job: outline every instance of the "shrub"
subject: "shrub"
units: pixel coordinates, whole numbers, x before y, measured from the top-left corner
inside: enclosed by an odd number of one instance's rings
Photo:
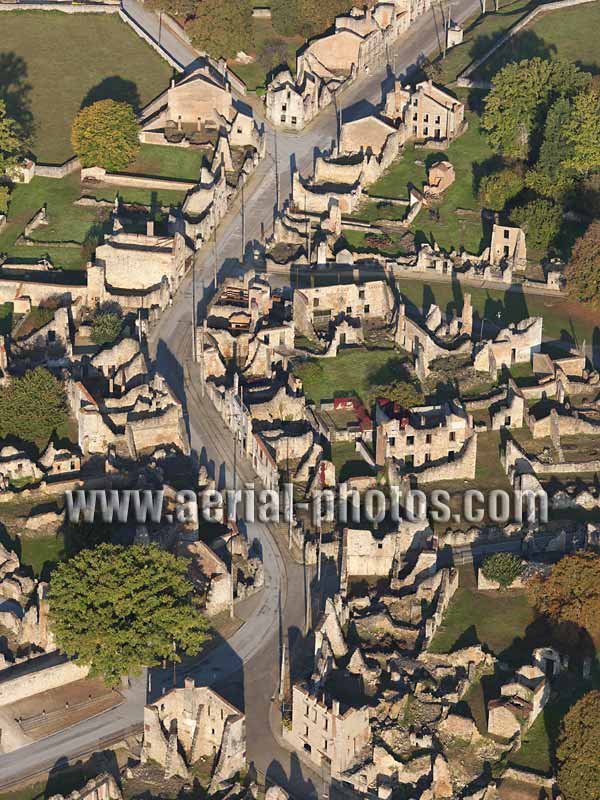
[[[116,313],[108,312],[97,314],[92,324],[90,339],[96,344],[101,345],[114,342],[118,336],[121,330],[122,324],[121,318]]]
[[[508,553],[498,553],[487,557],[482,566],[482,572],[487,579],[499,583],[502,588],[506,588],[512,584],[515,580],[523,574],[524,566],[520,559],[515,555]]]

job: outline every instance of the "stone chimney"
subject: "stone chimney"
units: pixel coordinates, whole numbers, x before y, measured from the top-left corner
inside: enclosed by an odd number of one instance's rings
[[[152,220],[147,220],[146,225],[146,236],[150,237],[154,236],[154,220],[150,219]]]

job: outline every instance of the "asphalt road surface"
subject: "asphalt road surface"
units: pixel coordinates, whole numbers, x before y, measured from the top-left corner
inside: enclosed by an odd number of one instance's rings
[[[296,798],[310,798],[325,795],[324,777],[307,768],[275,739],[269,723],[272,698],[276,697],[281,647],[284,642],[302,653],[307,582],[316,582],[313,574],[294,562],[268,525],[248,525],[247,536],[261,547],[265,570],[265,588],[258,596],[242,603],[237,612],[246,622],[233,636],[210,651],[205,660],[191,671],[197,681],[207,682],[242,705],[247,715],[248,758],[258,772],[287,787]],[[262,231],[270,232],[275,211],[291,193],[291,172],[298,167],[305,176],[311,173],[315,156],[331,147],[336,138],[337,120],[334,106],[329,107],[301,133],[268,132],[267,155],[244,189],[244,215],[239,198],[219,227],[216,260],[221,275],[241,259],[244,245],[261,239]],[[201,396],[198,372],[191,360],[192,286],[189,276],[153,334],[151,346],[156,355],[157,367],[183,402],[192,449],[199,462],[207,465],[221,485],[232,486],[233,440],[209,400]],[[121,706],[0,758],[0,786],[52,764],[64,763],[83,750],[142,721],[144,702],[172,686],[172,674],[167,670],[155,670],[132,683]],[[413,29],[392,48],[390,58],[398,74],[405,73],[423,57],[438,48],[439,11],[431,11],[414,24]],[[380,103],[383,91],[392,85],[392,72],[389,66],[359,78],[341,97],[344,120],[366,115]],[[187,66],[195,57],[189,45],[162,25],[157,17],[134,0],[123,0],[125,8],[156,41],[160,33],[162,46],[170,52],[172,58]],[[199,320],[214,276],[215,256],[211,244],[197,252],[195,267],[196,293]],[[479,9],[479,0],[458,0],[453,7],[453,19],[460,22]],[[252,477],[249,465],[237,458],[238,484]],[[320,597],[333,589],[333,576],[329,575]],[[180,684],[185,670],[179,669],[176,677]]]

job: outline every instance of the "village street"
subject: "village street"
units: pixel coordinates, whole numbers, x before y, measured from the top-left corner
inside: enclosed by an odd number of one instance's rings
[[[228,640],[212,650],[203,663],[191,672],[200,681],[213,682],[224,695],[234,694],[243,705],[247,720],[248,761],[261,773],[266,773],[298,797],[305,798],[323,795],[322,777],[311,772],[277,742],[269,723],[272,699],[277,691],[281,642],[302,642],[305,608],[305,573],[302,567],[294,563],[266,525],[255,524],[247,532],[250,539],[260,542],[265,569],[265,587],[258,599],[240,611],[246,618],[245,624]],[[218,230],[217,262],[221,276],[239,261],[246,243],[260,240],[262,228],[269,234],[276,208],[290,195],[292,170],[299,169],[305,175],[311,172],[315,154],[328,149],[336,137],[337,117],[332,105],[300,134],[268,132],[267,155],[245,188],[243,216],[239,197]],[[211,465],[218,484],[231,486],[234,459],[232,438],[208,398],[201,397],[198,373],[191,362],[192,324],[192,278],[187,278],[152,336],[151,346],[159,368],[183,403],[193,451],[200,462]],[[133,680],[121,706],[0,758],[0,781],[5,784],[60,762],[70,761],[110,740],[115,741],[134,724],[141,726],[144,704],[147,698],[148,677]],[[437,6],[416,22],[411,32],[401,39],[389,54],[397,73],[405,73],[417,60],[438,48],[439,12]],[[389,86],[392,75],[389,65],[358,79],[341,97],[345,119],[367,114],[381,101],[382,87]],[[164,47],[173,49],[172,60],[191,63],[190,47],[172,33],[164,33],[159,19],[140,7],[136,0],[126,0],[126,11],[140,21],[145,31]],[[212,244],[198,251],[195,266],[195,290],[200,320],[203,308],[202,297],[209,292],[215,266]],[[459,0],[453,6],[453,20],[461,22],[479,8],[479,0]],[[172,685],[172,673],[168,671],[153,671],[150,688],[153,695]],[[237,458],[238,483],[252,478],[249,465]]]

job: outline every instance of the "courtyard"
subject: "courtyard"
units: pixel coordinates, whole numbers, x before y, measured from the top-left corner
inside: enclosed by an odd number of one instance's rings
[[[127,101],[139,110],[167,87],[172,71],[168,64],[143,41],[115,14],[65,14],[60,12],[28,11],[3,14],[0,29],[0,93],[6,95],[8,112],[23,124],[32,136],[31,151],[39,162],[62,163],[71,157],[70,130],[73,119],[81,107],[106,98]]]
[[[491,231],[485,230],[477,197],[478,183],[493,155],[479,126],[479,117],[471,111],[467,116],[469,127],[466,133],[453,142],[444,153],[416,147],[410,142],[403,149],[401,155],[385,174],[368,189],[372,199],[364,203],[353,216],[372,223],[378,219],[401,219],[406,213],[405,206],[385,205],[385,199],[399,199],[404,200],[408,198],[408,184],[412,184],[420,191],[427,182],[427,168],[440,160],[447,159],[453,164],[457,179],[444,195],[440,203],[429,209],[423,209],[410,227],[417,244],[425,242],[435,242],[448,251],[464,249],[470,253],[479,254],[488,242]],[[355,232],[344,233],[353,245],[356,239]]]

